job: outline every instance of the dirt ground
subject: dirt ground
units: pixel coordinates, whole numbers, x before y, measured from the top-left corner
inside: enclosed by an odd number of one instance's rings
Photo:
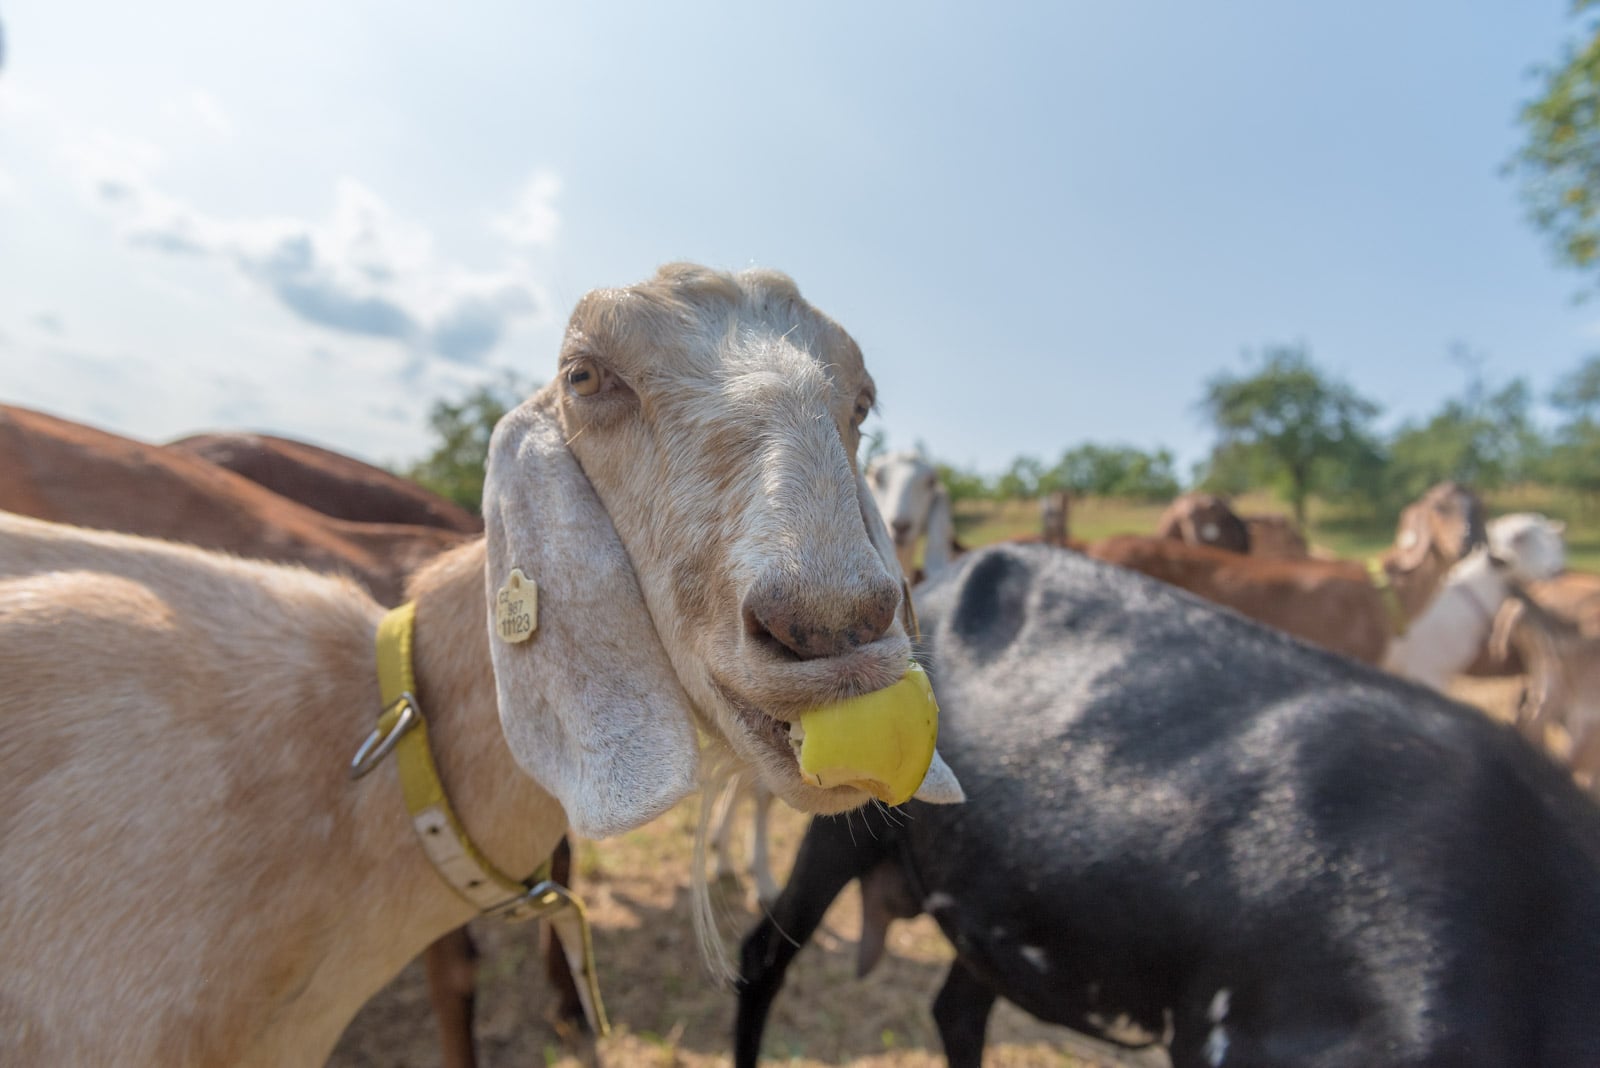
[[[613,1036],[595,1043],[565,1040],[545,1018],[553,1000],[544,981],[535,928],[479,924],[472,928],[482,951],[477,1012],[482,1068],[612,1066],[707,1068],[729,1064],[734,998],[711,979],[693,939],[689,890],[699,800],[693,798],[661,819],[620,839],[577,843],[575,882],[591,911],[604,996],[613,1022]],[[855,979],[855,940],[860,924],[859,902],[853,886],[835,903],[815,941],[796,959],[769,1021],[764,1048],[766,1063],[804,1068],[850,1064],[871,1068],[943,1068],[929,1008],[952,955],[930,919],[896,924],[884,962],[866,980]],[[435,1068],[441,1061],[421,965],[414,963],[362,1011],[344,1036],[330,1064],[339,1068]],[[1043,1025],[1003,1002],[992,1016],[985,1065],[991,1068],[1083,1068],[1109,1062],[1068,1052],[1083,1045],[1070,1031]],[[752,895],[724,883],[713,888],[729,953],[757,918]],[[1505,718],[1514,706],[1520,679],[1463,679],[1454,695]],[[781,881],[804,829],[804,818],[777,805],[773,810],[774,856]]]

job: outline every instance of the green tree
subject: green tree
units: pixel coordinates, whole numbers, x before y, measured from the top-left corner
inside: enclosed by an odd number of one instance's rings
[[[1262,354],[1257,370],[1247,374],[1219,373],[1208,381],[1200,406],[1219,433],[1218,449],[1236,463],[1246,462],[1279,485],[1293,507],[1296,520],[1304,528],[1308,497],[1322,491],[1349,493],[1381,451],[1370,427],[1380,407],[1314,366],[1304,346],[1272,346]]]
[[[1006,470],[999,476],[994,487],[994,496],[1003,499],[1033,499],[1040,495],[1040,483],[1046,472],[1043,463],[1036,458],[1028,456],[1017,456]]]
[[[1530,478],[1542,452],[1543,442],[1532,420],[1532,394],[1526,381],[1518,379],[1494,392],[1487,391],[1480,379],[1473,379],[1462,397],[1448,399],[1437,413],[1425,422],[1404,424],[1393,436],[1389,447],[1390,469],[1386,478],[1390,501],[1411,501],[1433,484],[1449,478],[1464,482],[1480,490],[1491,490]]]
[[[1542,470],[1547,481],[1587,496],[1592,503],[1600,494],[1600,355],[1591,355],[1572,372],[1560,379],[1548,399],[1552,407],[1568,416],[1566,422],[1557,429],[1554,442],[1548,451]]]
[[[1175,469],[1175,459],[1169,450],[1162,449],[1149,453],[1130,446],[1108,445],[1087,442],[1066,451],[1055,466],[1039,478],[1041,490],[1063,489],[1076,496],[1100,496],[1152,500],[1168,499],[1180,491]]]
[[[440,399],[430,409],[428,424],[436,442],[433,450],[401,473],[430,490],[480,514],[488,446],[494,427],[503,416],[535,390],[531,383],[510,372],[505,372],[498,380],[474,387],[458,400]]]
[[[1549,396],[1550,405],[1574,419],[1592,422],[1600,416],[1600,354],[1588,356],[1577,368],[1560,379]]]
[[[1541,70],[1542,94],[1522,106],[1520,117],[1526,136],[1525,143],[1507,168],[1520,176],[1523,198],[1533,223],[1551,237],[1561,261],[1586,272],[1600,266],[1600,20],[1589,18],[1579,30],[1579,40],[1568,43],[1558,64]],[[1596,6],[1597,0],[1575,0],[1572,13],[1578,18]]]
[[[975,472],[940,462],[935,462],[935,468],[952,504],[960,501],[984,499],[992,496],[991,490],[981,475]]]
[[[1208,492],[1230,497],[1240,495],[1252,489],[1268,484],[1272,481],[1272,472],[1263,468],[1258,450],[1236,442],[1216,445],[1207,459],[1196,466],[1193,482],[1198,488]]]
[[[1559,431],[1543,466],[1546,481],[1586,496],[1591,507],[1600,501],[1600,426],[1591,421],[1575,421]]]

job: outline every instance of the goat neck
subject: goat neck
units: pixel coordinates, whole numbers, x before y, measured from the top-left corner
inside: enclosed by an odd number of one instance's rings
[[[1443,691],[1452,676],[1468,667],[1490,636],[1495,614],[1508,593],[1510,577],[1506,565],[1478,550],[1451,569],[1437,595],[1413,621],[1405,634],[1390,645],[1384,664],[1389,670]]]
[[[553,850],[565,827],[565,818],[558,803],[517,765],[505,741],[498,719],[495,684],[490,665],[486,596],[484,588],[485,546],[481,539],[443,557],[415,577],[410,593],[417,606],[414,660],[420,706],[429,722],[430,739],[440,776],[453,805],[475,842],[500,869],[519,878],[533,871]],[[404,819],[404,807],[396,795],[397,817]]]
[[[319,959],[299,958],[292,967],[305,977],[297,994],[274,1013],[283,1023],[267,1048],[251,1049],[244,1062],[270,1062],[284,1036],[296,1036],[295,1054],[281,1063],[322,1063],[348,1020],[378,988],[434,939],[474,917],[476,910],[447,886],[423,853],[407,811],[393,758],[353,785],[339,775],[333,819],[348,847],[323,855],[317,879],[333,891],[319,905],[321,921],[337,916],[331,936],[313,945]],[[488,648],[487,613],[482,577],[485,551],[481,538],[444,555],[413,579],[410,592],[417,606],[414,655],[418,702],[428,722],[430,742],[443,786],[472,838],[496,865],[519,876],[532,871],[553,849],[566,822],[560,806],[516,765],[499,727]],[[339,677],[371,679],[350,697],[341,745],[352,748],[379,715],[379,699],[373,657],[376,617],[360,642],[343,642],[348,664]],[[342,870],[338,880],[329,878],[334,866]]]
[[[1435,547],[1413,568],[1400,568],[1393,551],[1385,553],[1379,560],[1408,620],[1417,620],[1439,590],[1454,561],[1447,561]]]

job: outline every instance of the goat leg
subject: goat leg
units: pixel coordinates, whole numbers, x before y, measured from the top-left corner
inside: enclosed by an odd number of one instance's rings
[[[438,1024],[443,1068],[476,1068],[473,1028],[477,949],[465,925],[432,942],[425,951],[424,956],[430,998]]]
[[[857,828],[854,836],[847,818],[815,818],[801,845],[789,881],[764,919],[745,937],[740,950],[740,976],[736,983],[738,1006],[735,1031],[735,1068],[756,1068],[767,1014],[783,983],[788,965],[820,925],[829,905],[852,879],[858,878],[881,861],[888,852],[893,835],[888,828]],[[857,820],[873,818],[871,813],[850,814]]]
[[[974,974],[958,959],[952,965],[945,981],[933,1004],[933,1015],[950,1068],[980,1068],[985,1041],[987,1022],[996,997],[994,990]]]
[[[753,789],[753,807],[750,842],[750,867],[756,885],[758,902],[764,907],[770,907],[778,898],[780,891],[771,869],[769,828],[770,822],[770,809],[775,796],[758,782]]]

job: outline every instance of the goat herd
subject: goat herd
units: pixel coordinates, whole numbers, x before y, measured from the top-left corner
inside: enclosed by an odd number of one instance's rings
[[[1595,711],[1600,580],[1564,573],[1561,525],[1528,514],[1486,521],[1465,487],[1440,485],[1403,512],[1394,546],[1372,565],[1311,557],[1294,531],[1197,496],[1177,501],[1160,536],[1071,542],[1066,500],[1045,501],[1041,537],[962,552],[932,468],[901,453],[858,473],[859,425],[876,400],[858,346],[782,275],[671,265],[638,286],[589,293],[574,310],[553,380],[500,423],[490,450],[483,523],[379,471],[294,442],[238,434],[149,446],[20,409],[0,408],[0,1001],[0,1063],[23,1065],[320,1065],[362,1003],[424,950],[451,1066],[472,1064],[469,918],[498,911],[474,873],[541,871],[568,831],[601,838],[643,825],[731,766],[757,793],[814,814],[786,887],[757,874],[770,910],[740,947],[734,1063],[753,1066],[787,966],[842,888],[858,880],[864,900],[862,968],[871,968],[893,919],[929,913],[956,952],[932,1011],[950,1064],[978,1066],[995,999],[1120,1046],[1162,1049],[1174,1068],[1600,1066],[1600,808],[1583,788],[1600,770]],[[812,786],[799,775],[788,728],[806,709],[891,685],[914,656],[928,668],[941,706],[939,752],[919,796],[892,810],[870,805],[857,788]],[[1526,675],[1519,723],[1506,726],[1437,692],[1463,669]],[[373,652],[401,600],[415,610],[401,647],[415,680],[385,708]],[[387,748],[419,737],[438,769],[422,803]],[[538,589],[532,634],[496,629],[496,609],[525,578]],[[379,751],[352,780],[350,757],[369,735]],[[573,1014],[580,989],[557,967]]]

